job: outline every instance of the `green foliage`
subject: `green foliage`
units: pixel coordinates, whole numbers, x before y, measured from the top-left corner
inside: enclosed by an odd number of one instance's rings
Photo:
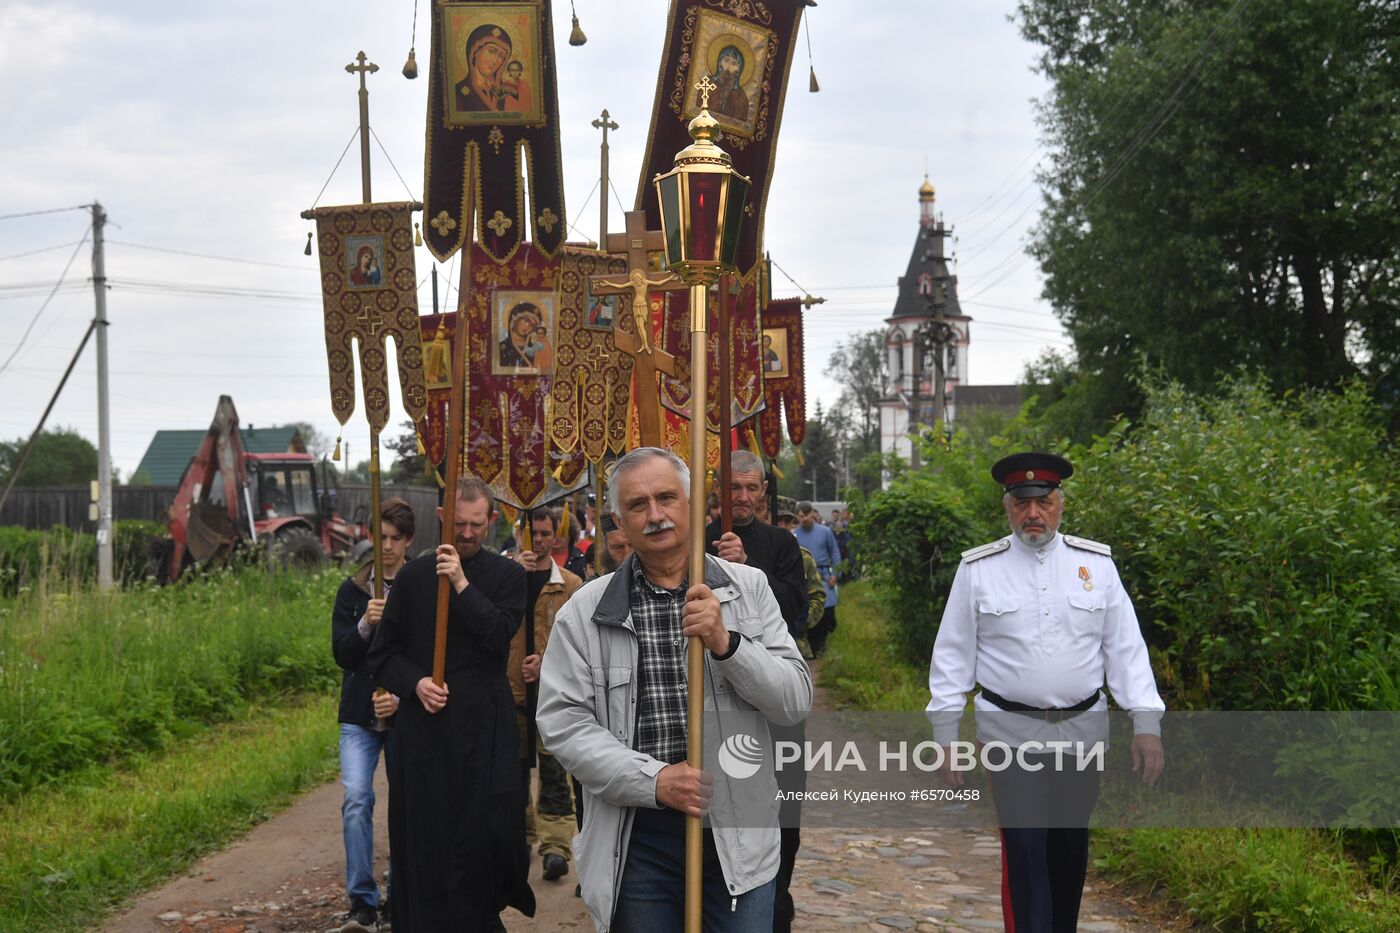
[[[395,437],[384,437],[386,449],[393,455],[393,461],[384,480],[388,484],[424,486],[436,486],[438,481],[433,478],[426,456],[419,451],[419,443],[414,425],[410,420],[401,423],[401,433]]]
[[[11,798],[95,764],[162,750],[176,737],[239,714],[250,702],[307,690],[332,690],[339,678],[326,641],[328,611],[341,578],[338,571],[312,577],[244,569],[211,574],[185,584],[161,588],[144,585],[103,593],[77,584],[71,578],[43,577],[13,598],[0,601],[0,694],[8,699],[0,708],[0,799]]]
[[[1400,544],[1394,459],[1381,446],[1380,416],[1358,383],[1339,393],[1298,393],[1275,399],[1258,380],[1235,379],[1220,398],[1199,398],[1174,385],[1148,386],[1142,422],[1131,430],[1123,423],[1088,449],[1071,453],[1076,466],[1064,523],[1073,532],[1110,543],[1158,664],[1159,680],[1170,708],[1261,709],[1376,709],[1395,704],[1393,672],[1400,668],[1400,647],[1392,623],[1400,614]]]
[[[927,667],[922,657],[906,654],[896,649],[882,607],[868,579],[844,585],[841,590],[839,625],[830,636],[820,669],[820,684],[830,690],[830,699],[835,707],[882,711],[920,709],[927,705]]]
[[[1269,933],[1330,933],[1342,930],[1358,933],[1394,931],[1400,923],[1400,901],[1382,891],[1370,890],[1359,870],[1325,834],[1284,830],[1153,830],[1096,832],[1096,868],[1110,875],[1157,888],[1198,922],[1210,928]]]
[[[336,769],[336,697],[328,693],[305,702],[249,707],[243,721],[224,725],[177,744],[165,755],[135,761],[130,768],[93,767],[57,789],[34,791],[16,803],[0,804],[0,933],[99,929],[102,917],[132,895],[156,885],[185,870],[200,857],[262,821],[302,791],[332,777]]]
[[[17,481],[18,486],[42,486],[86,483],[97,479],[97,449],[72,428],[59,428],[54,431],[41,431]],[[28,442],[28,438],[20,438],[10,442],[0,442],[0,485],[6,483]]]
[[[97,571],[96,539],[93,535],[74,532],[65,527],[56,526],[46,531],[25,529],[14,526],[0,526],[0,595],[12,595],[21,588],[35,585],[40,579],[95,580]],[[151,541],[166,534],[165,526],[150,521],[125,520],[114,523],[113,556],[113,576],[118,582],[129,583],[144,579]]]
[[[1076,413],[1102,426],[1117,412],[1136,413],[1133,377],[1144,359],[1194,391],[1211,391],[1219,373],[1242,363],[1261,370],[1275,388],[1334,385],[1339,379],[1361,372],[1393,412],[1400,379],[1400,146],[1400,111],[1393,105],[1400,88],[1400,6],[1369,0],[1202,0],[1186,4],[1149,0],[1020,0],[1018,16],[1024,37],[1043,48],[1040,69],[1053,85],[1040,114],[1053,155],[1042,181],[1047,204],[1031,247],[1046,277],[1045,292],[1075,343],[1078,380],[1101,383],[1075,392]]]
[[[978,543],[977,524],[965,500],[939,477],[923,472],[910,472],[897,479],[886,490],[872,494],[856,516],[851,535],[859,545],[864,577],[876,588],[877,600],[891,623],[890,634],[899,653],[922,658],[929,657],[946,596],[963,550]]]

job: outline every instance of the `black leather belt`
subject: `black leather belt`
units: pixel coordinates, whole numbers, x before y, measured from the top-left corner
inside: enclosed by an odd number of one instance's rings
[[[984,687],[981,691],[981,696],[1004,711],[1013,712],[1054,723],[1073,718],[1079,714],[1088,710],[1098,702],[1101,693],[1097,689],[1091,696],[1071,706],[1062,708],[1038,708],[1007,699]]]

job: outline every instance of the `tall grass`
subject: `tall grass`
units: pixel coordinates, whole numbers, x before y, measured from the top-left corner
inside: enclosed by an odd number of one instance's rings
[[[93,768],[55,788],[36,790],[17,801],[0,804],[0,933],[88,930],[123,900],[188,868],[196,859],[267,818],[301,791],[331,777],[336,771],[336,697],[328,695],[300,701],[248,707],[246,719],[216,727],[171,749],[167,754],[120,768]]]
[[[236,717],[252,702],[307,691],[333,691],[339,675],[329,648],[329,613],[340,572],[318,575],[274,574],[243,567],[166,588],[143,585],[102,593],[68,578],[47,573],[0,602],[0,774],[0,802],[12,800],[36,788],[67,780],[77,771],[156,752],[210,724]]]

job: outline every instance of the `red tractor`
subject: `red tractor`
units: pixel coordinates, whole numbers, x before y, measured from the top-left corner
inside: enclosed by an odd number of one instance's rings
[[[315,458],[305,453],[250,454],[243,449],[237,412],[230,397],[221,395],[211,427],[182,477],[179,490],[169,512],[170,537],[159,542],[153,552],[153,569],[158,580],[173,581],[192,564],[205,565],[222,561],[241,543],[259,544],[280,563],[316,568],[330,559],[360,560],[370,551],[369,530],[361,521],[348,521],[335,511],[335,473],[323,460],[318,474]]]

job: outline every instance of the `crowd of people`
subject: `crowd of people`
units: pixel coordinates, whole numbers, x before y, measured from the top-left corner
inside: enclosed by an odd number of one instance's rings
[[[685,817],[706,817],[702,906],[705,930],[763,933],[792,930],[797,909],[789,890],[800,839],[800,794],[805,774],[761,772],[758,786],[773,785],[763,819],[741,818],[730,782],[688,763],[686,640],[695,636],[705,644],[705,709],[757,714],[772,740],[802,741],[814,689],[809,661],[822,656],[836,627],[840,585],[855,572],[848,512],[837,508],[826,521],[814,504],[771,495],[762,460],[743,450],[732,455],[728,530],[714,501],[705,530],[704,578],[690,580],[690,474],[684,462],[666,450],[641,447],[613,463],[604,500],[577,514],[557,506],[522,512],[499,552],[487,545],[499,518],[490,488],[465,478],[456,487],[453,540],[409,560],[416,529],[412,509],[401,498],[383,502],[380,518],[383,581],[369,563],[343,582],[333,610],[333,650],[344,672],[339,717],[348,914],[341,931],[497,931],[507,906],[533,917],[537,905],[527,877],[536,854],[548,883],[576,874],[575,888],[599,931],[666,933],[683,929]],[[1104,546],[1057,534],[1068,463],[1031,460],[997,467],[1012,535],[964,556],[930,665],[930,716],[961,712],[968,692],[982,685],[977,707],[1063,716],[1101,708],[1103,678],[1122,707],[1151,712],[1161,710],[1133,613]],[[1007,845],[1008,921],[1023,929],[1074,929],[1088,835],[1041,837],[1021,831]],[[1021,645],[1030,635],[981,624],[989,590],[1005,595],[1041,578],[1050,557],[1059,575],[1077,559],[1082,593],[1100,592],[1051,611],[1045,580],[1025,604],[1042,633],[1035,652]],[[373,776],[382,752],[387,777],[390,867],[382,896],[373,869]],[[1132,751],[1145,779],[1161,773],[1161,746],[1145,719]],[[1065,686],[1045,630],[1066,622],[1065,652],[1076,652],[1073,686]],[[445,667],[434,676],[439,585],[447,581]]]

